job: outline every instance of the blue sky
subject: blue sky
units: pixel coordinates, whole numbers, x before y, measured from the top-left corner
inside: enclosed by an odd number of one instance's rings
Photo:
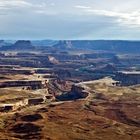
[[[0,38],[3,39],[115,39],[140,40],[140,0],[0,0]]]

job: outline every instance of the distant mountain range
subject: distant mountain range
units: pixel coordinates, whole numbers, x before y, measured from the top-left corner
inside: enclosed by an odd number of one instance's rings
[[[52,40],[32,40],[31,42],[33,46],[45,46],[43,47],[48,46],[52,46],[56,44],[57,42],[58,44],[58,41]]]
[[[60,40],[62,41],[54,40],[35,40],[31,41],[25,40],[12,41],[0,40],[0,50],[19,50],[40,49],[44,49],[50,47],[56,49],[64,50],[71,49],[94,50],[99,50],[115,52],[130,53],[140,53],[140,41],[131,41],[113,40],[76,40],[72,41],[70,40],[66,41]]]
[[[0,50],[6,51],[7,50],[29,50],[42,49],[42,48],[52,46],[58,43],[60,41],[46,40],[30,40],[32,41],[28,40],[16,40],[18,41],[12,40],[14,41],[10,40],[0,40]]]
[[[6,40],[8,41],[2,40],[0,40],[0,47],[4,46],[8,46],[13,44],[14,43],[16,42],[14,41],[10,41]]]
[[[125,52],[129,53],[133,52],[140,53],[140,41],[129,41],[113,40],[94,40],[90,41],[86,40],[77,40],[73,41],[59,41],[59,43],[53,46],[60,48],[70,48],[88,50],[99,50],[115,52]]]

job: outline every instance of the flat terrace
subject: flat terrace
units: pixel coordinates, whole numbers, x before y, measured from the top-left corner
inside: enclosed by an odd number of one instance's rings
[[[94,91],[98,91],[97,92],[102,94],[103,95],[107,96],[113,99],[114,97],[118,97],[121,99],[119,100],[124,100],[124,99],[128,101],[132,101],[131,100],[138,102],[140,100],[139,96],[140,98],[140,85],[128,86],[118,86],[112,85],[112,83],[117,82],[119,81],[115,81],[110,78],[104,78],[102,79],[101,79],[93,81],[88,82],[84,82],[80,85],[83,85],[89,88]]]
[[[36,94],[34,94],[30,91],[23,90],[25,91],[21,90],[19,91],[14,89],[8,88],[4,88],[6,89],[0,89],[0,104],[11,104],[16,102],[19,101],[30,98],[35,98],[39,96]]]
[[[20,66],[18,65],[0,65],[0,68],[20,68]]]

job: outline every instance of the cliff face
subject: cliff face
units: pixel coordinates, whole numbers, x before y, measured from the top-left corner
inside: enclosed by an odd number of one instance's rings
[[[37,80],[39,81],[30,81],[22,80],[24,81],[17,80],[19,81],[11,81],[1,82],[0,84],[0,88],[13,87],[31,87],[31,89],[40,89],[44,87],[45,86],[43,82],[42,84],[42,81]]]
[[[115,78],[116,80],[120,81],[120,82],[122,86],[129,86],[133,85],[140,84],[140,74],[130,74],[118,73]]]
[[[71,90],[71,94],[76,96],[80,98],[85,98],[89,95],[89,91],[86,89],[84,89],[86,88],[80,85],[76,84],[74,85],[73,85]]]
[[[71,41],[59,41],[58,43],[53,46],[54,47],[58,49],[68,49],[72,48],[72,44]]]

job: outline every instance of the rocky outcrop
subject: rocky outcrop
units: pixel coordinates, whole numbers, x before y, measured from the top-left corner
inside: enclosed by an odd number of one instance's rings
[[[3,104],[5,105],[0,105],[0,112],[5,112],[12,111],[14,109],[14,105],[12,104]]]
[[[87,88],[88,87],[83,86],[79,84],[74,84],[72,87],[71,91],[71,95],[72,93],[73,95],[78,97],[81,98],[86,98],[90,93]]]
[[[12,104],[1,104],[0,107],[0,112],[7,112],[16,110],[21,107],[28,105],[28,99],[24,99],[24,100],[19,101]]]
[[[53,47],[57,48],[55,49],[61,49],[59,48],[64,49],[68,49],[72,48],[72,44],[71,41],[59,41],[57,45],[56,43]]]
[[[79,84],[78,86],[78,84],[74,84],[74,86],[73,84],[70,92],[67,92],[63,94],[56,96],[56,100],[63,101],[73,100],[80,99],[88,97],[90,93],[87,88]]]

